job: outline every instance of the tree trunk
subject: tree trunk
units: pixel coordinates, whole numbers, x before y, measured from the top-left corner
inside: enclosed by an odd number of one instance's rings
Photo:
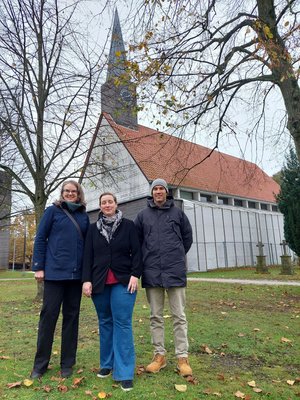
[[[47,200],[47,197],[45,196],[43,188],[38,188],[37,186],[36,191],[36,196],[37,200],[35,203],[35,208],[36,224],[37,230],[39,225],[39,224],[45,209],[46,204]],[[37,282],[37,291],[35,299],[35,301],[41,301],[43,298],[44,286],[44,282]]]
[[[273,76],[273,80],[280,90],[285,104],[287,115],[287,127],[294,141],[298,159],[300,160],[300,89],[296,75],[293,66],[293,60],[289,53],[285,43],[278,31],[275,11],[274,0],[257,0],[258,11],[261,22],[269,27],[272,35],[266,35],[262,27],[260,32],[258,33],[261,40],[269,57],[269,63]]]

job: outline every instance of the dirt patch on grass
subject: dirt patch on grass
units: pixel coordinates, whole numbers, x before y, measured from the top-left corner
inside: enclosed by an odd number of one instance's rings
[[[235,355],[227,354],[223,356],[216,356],[212,358],[211,363],[212,367],[221,370],[228,372],[243,370],[247,371],[248,370],[252,370],[256,368],[264,366],[264,362],[256,358],[246,357],[248,358]]]
[[[228,373],[237,372],[241,370],[246,371],[256,371],[261,368],[274,368],[274,365],[269,365],[269,363],[263,360],[259,359],[255,357],[243,357],[236,355],[231,354],[227,354],[222,356],[215,355],[211,360],[211,367]],[[282,365],[278,364],[278,367],[282,368],[286,371],[292,373],[296,373],[299,369],[299,364]]]

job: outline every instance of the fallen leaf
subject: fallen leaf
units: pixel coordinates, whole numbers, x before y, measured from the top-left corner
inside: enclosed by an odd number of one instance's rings
[[[186,377],[185,376],[185,380],[190,383],[194,385],[198,384],[198,380],[194,377],[190,375]]]
[[[176,384],[174,385],[176,390],[180,392],[186,392],[187,390],[187,385],[180,385]]]
[[[103,399],[107,398],[106,397],[106,393],[104,392],[99,392],[98,394],[98,398]]]
[[[0,356],[0,359],[5,360],[7,360],[11,358],[8,356]]]
[[[86,378],[82,377],[80,378],[74,378],[73,380],[73,384],[77,386],[80,384],[81,384],[81,382]]]
[[[33,384],[33,381],[29,379],[25,379],[23,382],[24,386],[29,387]]]
[[[258,328],[254,328],[253,331],[256,332],[260,332],[260,329]]]
[[[82,369],[78,369],[77,372],[77,374],[81,374],[84,370]]]
[[[280,341],[283,343],[290,343],[293,341],[284,337],[282,337]]]
[[[143,309],[147,309],[148,308],[147,305],[143,305],[142,307]]]
[[[212,354],[213,353],[208,346],[204,345],[201,346],[203,352],[207,353],[208,354]]]
[[[92,391],[88,390],[84,392],[86,393],[84,394],[88,395],[92,395]]]
[[[53,354],[54,355],[58,355],[58,351],[53,351],[52,355]]]
[[[252,387],[256,387],[256,383],[254,380],[252,381],[247,382],[248,386]]]
[[[164,315],[163,318],[168,319],[166,318],[171,318],[171,316],[169,315]]]
[[[9,389],[17,387],[20,387],[22,383],[21,381],[17,381],[19,382],[9,383],[6,385]]]
[[[51,376],[50,380],[53,381],[61,382],[62,380],[62,378],[61,377]]]
[[[238,398],[245,399],[245,394],[239,391],[238,390],[235,394],[235,397]]]
[[[292,386],[293,384],[294,386],[295,380],[287,380],[287,382],[286,380],[287,384]]]
[[[212,395],[219,397],[223,396],[220,394],[222,393],[217,392],[213,392]]]
[[[218,380],[225,381],[225,377],[224,374],[218,374],[217,377]]]
[[[262,391],[262,389],[258,388],[254,387],[256,388],[253,388],[253,391],[256,393],[261,393]]]
[[[227,315],[229,313],[225,312],[221,312],[222,315]]]
[[[139,375],[143,374],[145,371],[145,367],[141,365],[139,366],[138,366],[136,370],[136,374]]]
[[[244,337],[246,335],[242,333],[240,333],[239,332],[238,337]]]
[[[63,393],[64,393],[68,391],[68,387],[64,385],[59,385],[58,388],[59,391]]]
[[[46,392],[49,393],[52,389],[49,385],[46,385],[41,388]]]

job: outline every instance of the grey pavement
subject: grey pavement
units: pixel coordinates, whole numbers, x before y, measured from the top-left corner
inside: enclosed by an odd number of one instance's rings
[[[187,277],[188,281],[211,282],[227,283],[236,284],[250,284],[254,285],[285,286],[296,286],[300,287],[300,281],[288,281],[270,280],[262,279],[258,280],[244,279],[219,278],[205,278]],[[0,279],[0,281],[17,281],[24,280],[22,281],[30,280],[30,278],[17,278],[13,279],[9,278],[2,278],[4,279]]]
[[[263,285],[284,286],[300,286],[300,281],[287,281],[271,280],[259,279],[261,280],[242,279],[220,278],[205,278],[187,277],[188,281],[197,281],[210,282],[229,283],[234,284],[232,283],[241,284]]]

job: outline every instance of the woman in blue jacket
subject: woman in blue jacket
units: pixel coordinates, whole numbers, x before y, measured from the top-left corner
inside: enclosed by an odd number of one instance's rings
[[[132,317],[138,285],[138,280],[142,272],[142,266],[141,251],[136,229],[133,221],[123,218],[121,210],[117,210],[117,199],[112,193],[103,193],[99,198],[100,210],[98,221],[90,226],[86,237],[83,272],[83,293],[87,296],[92,297],[99,320],[100,342],[100,369],[97,376],[101,378],[107,377],[112,373],[115,380],[121,382],[121,390],[128,391],[132,389],[135,364],[135,358],[132,328]]]
[[[43,304],[40,316],[37,345],[37,349],[31,378],[41,378],[46,371],[50,360],[54,333],[61,306],[63,318],[62,327],[61,356],[61,376],[66,378],[72,374],[72,368],[76,361],[79,315],[82,290],[82,268],[84,241],[89,224],[89,219],[85,209],[84,193],[79,183],[70,179],[63,183],[59,200],[46,209],[38,227],[34,245],[33,262],[32,270],[35,271],[35,280],[44,282],[44,289]]]

